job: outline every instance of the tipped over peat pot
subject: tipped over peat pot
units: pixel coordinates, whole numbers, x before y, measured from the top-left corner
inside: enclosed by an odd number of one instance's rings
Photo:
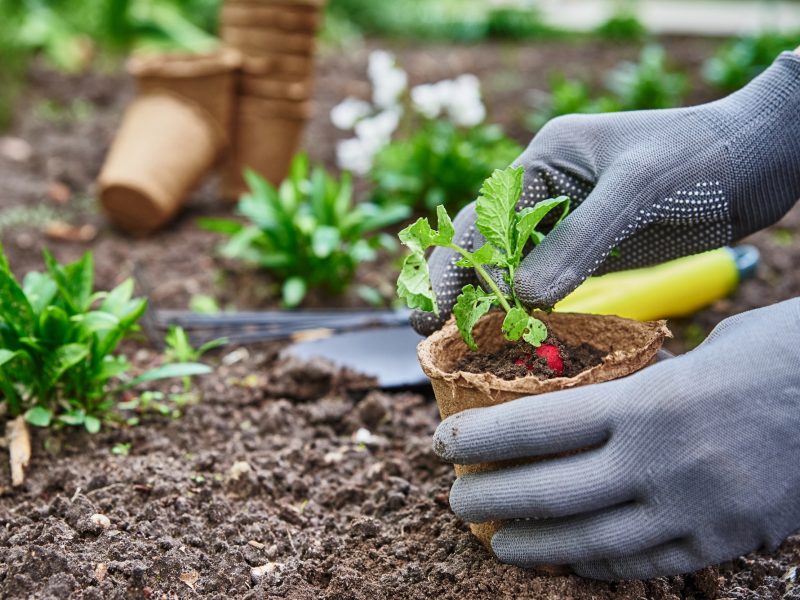
[[[546,379],[530,376],[507,380],[490,373],[476,373],[457,370],[462,358],[470,352],[452,319],[441,329],[419,344],[417,350],[422,369],[430,379],[442,419],[468,409],[493,406],[523,397],[612,380],[634,373],[652,362],[666,337],[672,336],[664,321],[642,322],[611,316],[553,312],[536,316],[545,323],[552,334],[568,347],[576,347],[585,343],[595,347],[603,356],[600,363],[583,371],[572,377],[557,377]],[[484,316],[474,328],[473,335],[480,352],[490,354],[498,351],[508,343],[502,335],[501,325],[506,313],[494,311]],[[471,531],[491,551],[491,539],[503,522],[470,523]],[[521,461],[500,462],[470,465],[454,465],[456,475],[501,469],[517,464]],[[560,567],[544,569],[549,572],[564,572]]]
[[[128,108],[98,178],[98,190],[101,203],[107,216],[120,227],[135,234],[147,234],[164,225],[178,212],[190,192],[220,157],[229,144],[230,121],[233,111],[235,72],[241,64],[241,57],[236,50],[225,48],[207,54],[163,54],[131,58],[128,64],[129,71],[137,78],[138,94]]]

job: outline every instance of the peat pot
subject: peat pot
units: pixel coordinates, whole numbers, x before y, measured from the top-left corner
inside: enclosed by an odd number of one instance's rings
[[[455,370],[462,357],[469,351],[452,319],[441,329],[419,344],[417,351],[421,367],[431,381],[442,419],[468,409],[492,406],[523,397],[616,379],[638,371],[653,361],[665,338],[672,337],[664,321],[642,322],[611,316],[553,312],[555,313],[537,315],[554,335],[567,346],[576,346],[586,342],[605,353],[601,363],[584,371],[573,377],[558,377],[544,380],[533,377],[505,380],[489,373],[474,373]],[[500,350],[507,342],[502,336],[501,325],[505,312],[493,311],[484,316],[476,325],[473,334],[480,351],[490,353]],[[503,522],[470,523],[471,531],[491,551],[491,539]],[[456,475],[500,469],[521,463],[519,461],[467,465],[454,465]],[[564,571],[560,566],[544,569],[551,573]]]

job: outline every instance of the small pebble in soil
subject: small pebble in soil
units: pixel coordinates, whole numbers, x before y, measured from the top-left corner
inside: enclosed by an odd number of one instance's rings
[[[359,428],[352,436],[352,441],[357,444],[363,444],[369,446],[377,446],[383,444],[383,439],[379,436],[373,434],[365,428]]]
[[[234,481],[238,480],[242,475],[251,471],[252,469],[249,463],[245,461],[237,461],[229,468],[228,473],[229,478]]]
[[[265,564],[251,568],[250,572],[253,583],[256,583],[266,575],[271,574],[279,570],[280,564],[275,562],[270,561]]]
[[[100,529],[105,530],[109,529],[111,525],[110,519],[105,515],[98,513],[94,513],[90,518],[90,522],[96,527]]]

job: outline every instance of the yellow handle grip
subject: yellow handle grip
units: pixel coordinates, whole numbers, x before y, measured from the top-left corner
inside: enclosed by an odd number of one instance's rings
[[[639,320],[651,320],[690,315],[700,309],[729,294],[738,286],[739,272],[731,251],[725,247],[711,251],[675,260],[655,266],[613,273],[588,279],[571,294],[555,306],[555,311],[600,314],[611,314]]]

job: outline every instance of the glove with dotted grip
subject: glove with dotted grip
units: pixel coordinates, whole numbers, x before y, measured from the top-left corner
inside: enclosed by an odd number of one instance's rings
[[[519,300],[531,307],[550,307],[573,290],[590,275],[650,265],[728,244],[779,220],[800,197],[800,56],[786,52],[744,88],[723,99],[696,107],[593,115],[569,115],[549,121],[514,164],[526,169],[521,207],[564,194],[572,199],[573,212],[525,257],[514,279]],[[412,324],[421,334],[430,334],[446,320],[463,285],[477,282],[474,271],[455,265],[457,258],[451,250],[436,248],[428,262],[441,316],[418,312],[412,316]],[[456,241],[466,248],[480,247],[484,242],[475,229],[474,205],[469,205],[455,218]]]

